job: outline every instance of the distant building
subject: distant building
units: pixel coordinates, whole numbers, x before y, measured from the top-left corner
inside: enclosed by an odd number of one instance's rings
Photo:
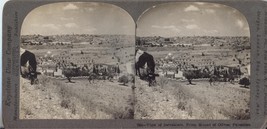
[[[171,71],[167,71],[165,77],[170,78],[175,78],[175,72]]]
[[[57,69],[57,70],[58,71],[54,72],[54,76],[57,77],[62,77],[63,75],[63,71],[61,69]]]
[[[54,75],[54,70],[50,69],[46,69],[44,74],[47,76],[49,76],[53,77]]]
[[[182,71],[178,71],[177,75],[176,73],[175,75],[175,79],[184,79],[186,77],[183,76],[183,72]]]

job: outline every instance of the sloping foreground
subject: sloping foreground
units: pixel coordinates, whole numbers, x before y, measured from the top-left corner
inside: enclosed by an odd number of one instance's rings
[[[174,80],[169,80],[165,78],[157,78],[157,85],[153,87],[148,87],[148,83],[136,78],[136,97],[137,101],[135,108],[135,119],[249,119],[249,102],[250,96],[249,89],[242,88],[237,84],[233,84],[222,82],[212,86],[209,85],[208,81],[202,81],[196,82],[195,81],[196,85],[187,85],[187,82],[183,82]]]
[[[86,79],[80,80],[74,80],[75,83],[66,83],[66,80],[59,80],[48,78],[44,76],[39,77],[39,84],[34,85],[30,85],[29,81],[21,78],[20,113],[20,118],[23,119],[125,119],[129,119],[133,118],[132,94],[132,90],[130,86],[123,86],[116,82],[102,81],[95,81],[95,83],[91,84]]]
[[[75,83],[66,83],[66,80],[57,80],[43,76],[39,76],[39,84],[31,85],[29,81],[21,78],[20,101],[20,118],[23,119],[249,119],[249,109],[250,89],[242,88],[237,84],[223,83],[218,83],[211,87],[207,81],[203,81],[193,82],[197,85],[187,85],[187,82],[183,82],[174,80],[169,80],[165,78],[157,78],[157,85],[153,87],[148,87],[148,83],[137,78],[136,79],[135,88],[131,88],[131,84],[124,86],[117,82],[101,81],[96,81],[92,84],[84,79],[74,80]]]

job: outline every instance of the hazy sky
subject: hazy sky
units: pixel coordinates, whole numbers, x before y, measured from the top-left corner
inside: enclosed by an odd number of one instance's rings
[[[63,3],[49,4],[37,8],[30,12],[23,22],[22,31],[21,30],[22,35],[33,34],[49,35],[60,34],[74,34],[72,33],[79,34],[118,34],[135,35],[135,24],[130,15],[122,9],[118,7],[109,4],[97,3],[81,3],[73,2],[74,3],[65,2]]]
[[[195,36],[193,35],[200,36],[250,36],[248,24],[244,16],[235,9],[224,5],[208,3],[194,2],[185,2],[181,3],[177,3],[165,4],[154,6],[150,9],[145,12],[139,19],[137,23],[137,36],[163,36],[167,37],[178,36]]]

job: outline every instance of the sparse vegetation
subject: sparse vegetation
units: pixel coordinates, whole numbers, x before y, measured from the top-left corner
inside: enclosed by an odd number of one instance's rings
[[[134,113],[132,109],[125,108],[124,110],[120,110],[114,113],[113,116],[114,119],[134,119]]]
[[[158,83],[158,87],[151,87],[145,86],[141,80],[137,80],[137,101],[135,114],[137,119],[162,119],[166,118],[171,119],[223,119],[242,120],[250,118],[249,113],[248,105],[249,99],[249,93],[248,89],[239,89],[238,85],[224,86],[223,87],[224,83],[220,83],[216,86],[209,86],[207,82],[199,82],[195,85],[190,86],[190,87],[186,85],[186,82],[178,82],[174,80],[169,80],[162,88]],[[166,80],[160,77],[157,81],[163,84]],[[160,111],[165,113],[161,115],[158,115]]]
[[[120,83],[101,80],[96,83],[86,80],[74,80],[77,72],[73,71],[65,74],[69,82],[76,82],[75,84],[71,83],[65,83],[65,80],[57,80],[43,76],[39,76],[39,85],[30,86],[23,82],[21,93],[22,113],[21,118],[32,119],[30,118],[41,119],[107,119],[249,119],[249,111],[248,107],[249,101],[249,89],[240,88],[239,85],[219,83],[215,86],[209,86],[208,82],[198,82],[194,80],[195,85],[186,85],[187,82],[182,81],[170,80],[164,77],[158,77],[156,87],[148,87],[146,82],[135,79],[133,75],[124,75],[118,79]],[[108,51],[113,43],[104,41],[99,44],[90,40],[86,45],[78,44],[65,45],[61,44],[55,45],[24,45],[29,49],[34,49],[39,56],[44,54],[48,49],[52,49],[55,54],[74,48],[77,49],[77,53],[85,55],[91,52],[91,56],[95,62],[108,63],[117,61],[116,73],[120,74],[124,74],[125,67],[119,64],[124,64],[126,57],[130,59],[135,55],[128,53],[131,47],[115,46],[122,49],[117,49],[118,53]],[[184,57],[190,60],[198,58],[206,58],[214,56],[215,61],[230,62],[235,61],[240,64],[244,63],[243,58],[235,56],[235,58],[228,58],[232,55],[225,55],[225,58],[219,55],[211,55],[222,49],[227,48],[227,44],[217,48],[218,42],[211,45],[212,52],[203,53],[198,47],[188,47],[184,45],[177,47],[163,46],[147,48],[157,60],[170,52],[179,56],[183,56],[179,53],[189,53],[193,51],[199,55],[190,55]],[[63,39],[69,36],[56,37],[63,41],[80,42],[88,38],[80,38],[70,35],[68,39]],[[194,44],[199,41],[191,37],[184,37],[182,44],[188,42]],[[214,37],[204,37],[203,42],[214,42]],[[196,75],[188,74],[187,78],[189,83],[192,84],[192,80]],[[248,82],[244,80],[240,81],[240,85],[249,86]],[[122,83],[124,85],[135,83],[132,87],[117,86]],[[90,48],[83,49],[90,44]],[[100,46],[104,48],[98,51]],[[29,105],[29,101],[33,101],[33,103]],[[88,74],[83,71],[82,75]],[[115,40],[122,42],[125,40]],[[93,73],[97,73],[95,68]],[[235,49],[241,48],[236,46]],[[106,39],[101,37],[98,39]]]
[[[250,116],[249,109],[239,109],[235,108],[230,110],[228,109],[222,109],[222,113],[227,116],[231,118],[229,119],[242,120],[246,120],[250,118]]]
[[[23,83],[22,94],[24,96],[21,101],[24,106],[21,109],[23,113],[19,117],[25,119],[29,118],[42,119],[46,118],[49,119],[55,118],[60,119],[118,119],[130,119],[134,118],[132,105],[133,103],[131,93],[132,88],[117,87],[118,83],[110,83],[114,89],[110,89],[110,85],[105,85],[109,82],[100,81],[96,84],[91,84],[86,80],[80,80],[75,83],[67,83],[63,80],[58,80],[51,78],[50,79],[44,76],[39,76],[40,84],[32,87],[35,90],[26,90],[25,88],[29,87],[28,82]],[[39,94],[34,97],[28,98],[28,96],[34,94],[34,93]],[[29,105],[28,101],[23,99],[31,99],[31,101],[35,101]],[[35,102],[39,102],[38,103],[38,109],[35,108]],[[42,87],[47,90],[42,90],[41,87]],[[119,92],[121,94],[114,94]],[[87,86],[89,83],[90,87]]]

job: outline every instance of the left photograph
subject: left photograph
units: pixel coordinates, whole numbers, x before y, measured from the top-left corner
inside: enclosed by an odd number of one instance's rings
[[[19,115],[20,119],[134,119],[134,107],[135,99],[134,92],[134,86],[135,38],[135,23],[129,14],[124,10],[116,6],[110,4],[91,2],[63,2],[61,3],[47,4],[34,9],[26,17],[22,25],[21,32],[20,59],[21,66],[20,71],[20,108]]]

